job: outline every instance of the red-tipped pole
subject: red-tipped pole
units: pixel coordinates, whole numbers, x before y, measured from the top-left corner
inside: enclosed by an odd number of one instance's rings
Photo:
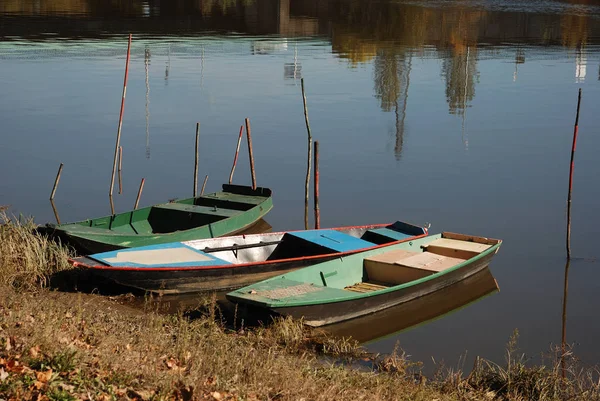
[[[315,140],[314,145],[314,203],[315,225],[315,229],[320,229],[320,219],[319,196],[319,142]]]
[[[229,184],[232,184],[232,181],[237,162],[240,148],[243,135],[243,131],[244,127],[243,124],[240,128],[238,140],[235,154],[232,167],[230,174],[229,180]]]
[[[126,94],[126,90],[127,86],[131,44],[132,38],[132,34],[129,34],[127,54],[124,80],[119,120],[116,143],[114,154],[113,165],[111,177],[111,181],[109,193],[109,198],[111,207],[111,211],[113,215],[115,214],[114,205],[112,201],[113,192],[115,176],[117,165],[118,152],[119,150],[122,124]]]
[[[567,217],[567,258],[570,259],[571,257],[571,250],[570,246],[571,234],[571,214],[572,192],[572,187],[574,164],[574,158],[576,147],[578,132],[578,124],[582,92],[581,87],[579,90],[575,124],[574,126],[574,130],[571,155],[569,181]]]
[[[567,310],[568,286],[568,278],[570,263],[570,259],[568,259],[566,263],[565,269],[564,282],[563,294],[562,317],[562,326],[561,349],[561,364],[562,376],[563,380],[566,379],[566,366],[565,362],[566,350],[566,332]]]
[[[135,211],[138,207],[141,196],[143,189],[145,181],[145,178],[142,178],[138,192],[134,207],[134,209]]]
[[[256,190],[256,181],[254,165],[253,151],[252,144],[251,133],[250,122],[249,117],[245,119],[246,130],[248,145],[250,164],[252,183],[252,189]]]

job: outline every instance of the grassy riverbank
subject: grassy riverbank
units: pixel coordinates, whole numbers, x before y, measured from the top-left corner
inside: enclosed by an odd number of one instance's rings
[[[87,294],[58,292],[47,289],[49,275],[68,268],[66,249],[31,234],[31,224],[10,222],[5,217],[0,229],[0,399],[13,400],[257,400],[379,400],[489,400],[496,399],[519,400],[600,399],[597,381],[593,371],[575,369],[571,363],[563,382],[558,363],[545,367],[527,367],[515,354],[514,343],[509,344],[509,363],[502,366],[481,360],[470,373],[444,371],[428,380],[418,373],[418,364],[405,360],[400,353],[383,357],[369,355],[355,343],[308,331],[300,323],[289,320],[279,320],[268,327],[228,329],[220,322],[214,301],[206,299],[197,318],[189,319],[186,314],[167,315],[160,313],[148,302],[145,309],[123,305],[120,299]],[[373,369],[361,370],[349,367],[350,361],[359,361]]]

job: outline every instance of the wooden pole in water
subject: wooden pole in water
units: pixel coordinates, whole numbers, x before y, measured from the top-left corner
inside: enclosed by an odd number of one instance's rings
[[[194,175],[194,179],[193,196],[196,197],[197,195],[197,189],[198,173],[199,151],[199,140],[200,124],[198,121],[196,127],[195,148],[195,154]]]
[[[251,131],[250,122],[249,118],[246,118],[245,120],[247,139],[248,143],[249,155],[251,173],[252,181],[252,189],[256,190],[256,181],[254,165],[253,150],[252,146]]]
[[[60,164],[55,180],[51,194],[49,199],[52,201],[54,198],[57,188],[61,175],[64,163],[60,163]]]
[[[50,199],[50,201],[56,220],[58,222],[56,223],[60,225],[61,224],[58,212],[54,203],[53,199]]]
[[[566,346],[566,331],[567,309],[568,285],[568,276],[570,265],[570,259],[567,259],[565,268],[564,285],[563,295],[562,316],[562,325],[561,348],[561,365],[562,375],[563,381],[566,377],[566,366],[565,362]]]
[[[304,82],[304,78],[301,78],[301,85],[303,101],[305,121],[307,129],[308,137],[308,149],[307,166],[307,170],[305,184],[305,230],[309,228],[308,218],[309,200],[309,187],[311,164],[312,138],[311,131],[309,123],[305,91]]]
[[[122,194],[122,149],[123,151],[122,146],[119,146],[119,152],[118,161],[119,159],[118,166],[118,174],[119,194]]]
[[[143,189],[145,181],[145,178],[142,178],[138,192],[134,207],[134,209],[135,211],[138,207],[141,196]]]
[[[239,152],[241,144],[243,133],[244,125],[240,126],[240,130],[235,154],[232,167],[230,174],[229,180],[229,184],[233,184],[232,183],[233,176],[237,162]]]
[[[126,91],[127,85],[130,56],[131,43],[132,39],[132,34],[129,34],[127,54],[126,59],[126,63],[122,97],[119,120],[115,149],[114,154],[113,165],[111,177],[111,181],[109,193],[109,198],[111,207],[111,211],[114,216],[115,212],[112,198],[114,185],[115,176],[117,165],[118,150],[120,145],[120,140],[121,134],[125,100],[126,96]]]
[[[315,225],[315,229],[320,229],[320,219],[319,196],[319,142],[315,140],[314,145],[314,203]]]
[[[207,175],[206,175],[201,189],[200,196],[202,196],[204,192],[207,182],[209,176]]]
[[[581,88],[579,89],[577,106],[576,117],[574,128],[571,157],[570,164],[569,185],[567,207],[567,238],[566,242],[567,250],[567,258],[570,259],[571,257],[571,250],[570,246],[571,234],[571,214],[572,192],[572,186],[574,163],[574,156],[576,148],[577,137],[578,133],[578,124],[580,107],[582,91]]]

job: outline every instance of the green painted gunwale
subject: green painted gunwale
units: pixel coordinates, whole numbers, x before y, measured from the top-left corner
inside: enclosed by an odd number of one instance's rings
[[[255,223],[267,214],[273,207],[271,192],[268,188],[259,188],[251,191],[249,187],[224,185],[225,190],[196,197],[181,199],[172,202],[154,205],[118,214],[58,225],[48,225],[45,231],[54,231],[78,242],[84,241],[92,247],[105,245],[109,247],[120,248],[126,248],[206,238],[212,238],[231,234],[241,231]],[[163,233],[153,233],[148,218],[153,208],[168,207],[185,208],[186,204],[192,206],[199,200],[213,200],[251,205],[250,209],[244,210],[223,207],[217,210],[210,210],[210,207],[197,207],[203,211],[189,213],[208,217],[225,216],[225,218],[195,227]],[[226,191],[225,188],[233,189],[247,188],[254,195],[247,195]]]
[[[360,263],[360,270],[362,275],[362,261],[366,257],[398,249],[416,249],[423,250],[419,247],[442,237],[442,233],[411,241],[343,257],[338,259],[317,264],[282,275],[274,277],[229,293],[227,297],[235,301],[241,299],[245,302],[267,308],[279,308],[325,304],[342,302],[351,300],[362,299],[401,290],[427,282],[462,268],[486,256],[496,252],[503,242],[501,241],[477,255],[455,266],[437,273],[406,283],[367,293],[359,293],[338,288],[326,287],[315,282],[314,278],[319,276],[321,270],[325,275],[335,270],[335,267],[345,263]],[[292,296],[276,301],[248,293],[252,290],[260,290],[282,288],[287,287],[278,285],[276,281],[294,281],[298,284],[307,283],[312,283],[327,289],[323,295],[331,294],[330,298],[294,300]],[[313,297],[320,292],[304,294],[308,297]],[[302,276],[311,276],[308,280]]]

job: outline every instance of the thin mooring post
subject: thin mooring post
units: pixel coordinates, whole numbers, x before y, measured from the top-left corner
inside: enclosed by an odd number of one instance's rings
[[[574,156],[576,148],[577,137],[578,133],[578,124],[582,91],[581,88],[579,89],[577,106],[576,117],[574,128],[571,157],[570,164],[569,185],[567,207],[567,237],[566,241],[567,251],[567,258],[570,259],[571,257],[571,250],[570,246],[571,234],[571,214],[572,192],[573,171],[574,167]]]
[[[122,194],[122,150],[123,152],[122,146],[119,146],[118,166],[118,174],[119,194]]]
[[[233,176],[237,162],[238,157],[242,139],[244,126],[240,126],[240,130],[235,154],[232,167],[229,178],[229,184],[233,184],[232,183]]]
[[[315,229],[320,229],[320,219],[319,196],[319,142],[315,140],[314,145],[314,203],[315,225]]]
[[[566,377],[566,366],[565,362],[566,348],[566,332],[567,310],[568,284],[568,277],[570,265],[570,259],[567,260],[565,267],[564,285],[563,294],[562,317],[562,325],[561,348],[561,362],[562,378],[565,379]]]
[[[209,176],[207,175],[206,175],[201,189],[200,196],[202,196],[204,192],[207,182]]]
[[[145,181],[145,178],[142,178],[138,192],[134,207],[134,209],[135,211],[138,207],[141,196],[143,189]]]
[[[111,207],[111,211],[114,216],[115,213],[114,206],[112,198],[113,194],[114,183],[117,165],[118,150],[119,150],[123,116],[126,94],[130,56],[131,43],[132,39],[132,34],[129,34],[127,54],[123,88],[118,128],[117,134],[116,143],[114,154],[113,165],[111,177],[111,181],[109,193],[109,198]]]
[[[251,135],[251,131],[250,122],[249,118],[246,118],[245,121],[247,138],[250,164],[252,183],[252,189],[256,189],[256,181],[254,163],[253,152]]]
[[[52,201],[54,198],[57,188],[59,182],[63,167],[63,165],[65,164],[61,163],[60,164],[55,180],[51,194],[49,199]]]
[[[53,199],[50,199],[51,206],[53,210],[57,224],[59,224],[60,226],[61,223],[57,209],[54,203]]]
[[[312,140],[311,130],[309,123],[305,91],[304,82],[304,77],[301,80],[301,85],[303,101],[305,121],[307,129],[308,137],[308,146],[307,169],[305,187],[305,229],[308,230],[309,228],[308,218],[309,200],[309,187],[311,164]]]
[[[200,124],[198,121],[196,125],[195,147],[195,154],[194,175],[194,179],[193,196],[196,197],[197,195],[197,189],[198,173],[199,151],[199,142]]]

